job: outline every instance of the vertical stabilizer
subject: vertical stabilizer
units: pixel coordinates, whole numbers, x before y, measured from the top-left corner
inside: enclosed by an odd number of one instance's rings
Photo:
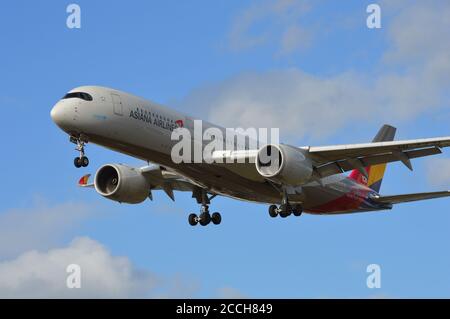
[[[379,165],[368,166],[364,168],[367,174],[362,174],[359,169],[355,169],[351,172],[349,177],[354,180],[369,187],[375,191],[379,193],[383,178],[386,168],[386,164],[377,164]],[[379,131],[375,137],[372,142],[376,142],[393,141],[395,137],[396,128],[389,125],[384,125]]]

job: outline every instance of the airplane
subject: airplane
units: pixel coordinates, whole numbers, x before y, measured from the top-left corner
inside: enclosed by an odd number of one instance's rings
[[[381,128],[371,143],[326,146],[308,146],[298,147],[282,143],[262,145],[259,149],[250,149],[249,139],[244,141],[243,150],[214,151],[213,155],[228,161],[223,162],[175,163],[171,155],[171,149],[177,141],[171,140],[171,134],[180,127],[193,131],[196,119],[151,101],[114,89],[97,86],[82,86],[71,90],[51,108],[51,117],[55,124],[67,134],[79,153],[73,162],[77,168],[88,166],[89,161],[85,153],[86,143],[93,143],[147,162],[144,167],[134,167],[117,163],[103,165],[96,171],[93,183],[89,183],[89,173],[80,179],[79,186],[93,188],[104,197],[117,202],[135,204],[140,203],[147,199],[153,200],[152,190],[162,190],[174,201],[174,191],[192,192],[192,196],[200,206],[200,214],[191,213],[188,217],[189,225],[221,224],[221,214],[217,212],[210,214],[209,207],[213,198],[219,195],[241,200],[268,204],[269,216],[285,218],[291,215],[299,216],[303,213],[328,215],[378,211],[392,209],[395,204],[450,196],[450,191],[445,191],[396,195],[380,195],[380,189],[387,163],[400,161],[412,171],[411,159],[439,154],[442,148],[450,146],[450,137],[433,138],[395,141],[396,128],[386,124]],[[223,131],[222,127],[203,121],[205,128],[217,128]],[[275,165],[262,160],[264,154],[269,154]],[[244,158],[246,162],[236,162],[235,158]]]

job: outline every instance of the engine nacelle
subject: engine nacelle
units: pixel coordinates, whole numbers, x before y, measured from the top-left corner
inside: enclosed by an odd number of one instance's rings
[[[281,144],[280,145],[270,144],[264,146],[258,151],[256,161],[256,169],[262,176],[269,179],[283,184],[296,186],[304,184],[311,180],[313,172],[313,166],[311,161],[307,155],[306,156],[307,151],[290,146]]]
[[[120,202],[135,204],[143,202],[149,196],[149,183],[139,169],[119,164],[108,164],[99,168],[96,174],[94,183],[96,191],[101,195],[109,199]]]

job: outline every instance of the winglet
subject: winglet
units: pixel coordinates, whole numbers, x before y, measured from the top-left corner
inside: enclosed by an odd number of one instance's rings
[[[78,184],[78,186],[83,187],[93,187],[94,185],[93,183],[89,184],[88,184],[90,176],[91,176],[91,174],[87,174],[87,175],[82,176],[79,181]]]

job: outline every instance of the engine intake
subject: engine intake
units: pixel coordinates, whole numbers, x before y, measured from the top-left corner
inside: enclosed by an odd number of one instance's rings
[[[135,204],[143,202],[148,197],[150,184],[139,169],[120,164],[108,164],[100,167],[95,176],[94,186],[97,192],[101,195],[109,199],[120,202]]]
[[[300,149],[287,145],[281,144],[277,145],[273,144],[269,144],[262,147],[258,152],[256,160],[256,170],[264,177],[282,184],[293,185],[295,186],[304,184],[311,180],[313,172],[313,166],[311,161],[307,155],[305,150]]]

